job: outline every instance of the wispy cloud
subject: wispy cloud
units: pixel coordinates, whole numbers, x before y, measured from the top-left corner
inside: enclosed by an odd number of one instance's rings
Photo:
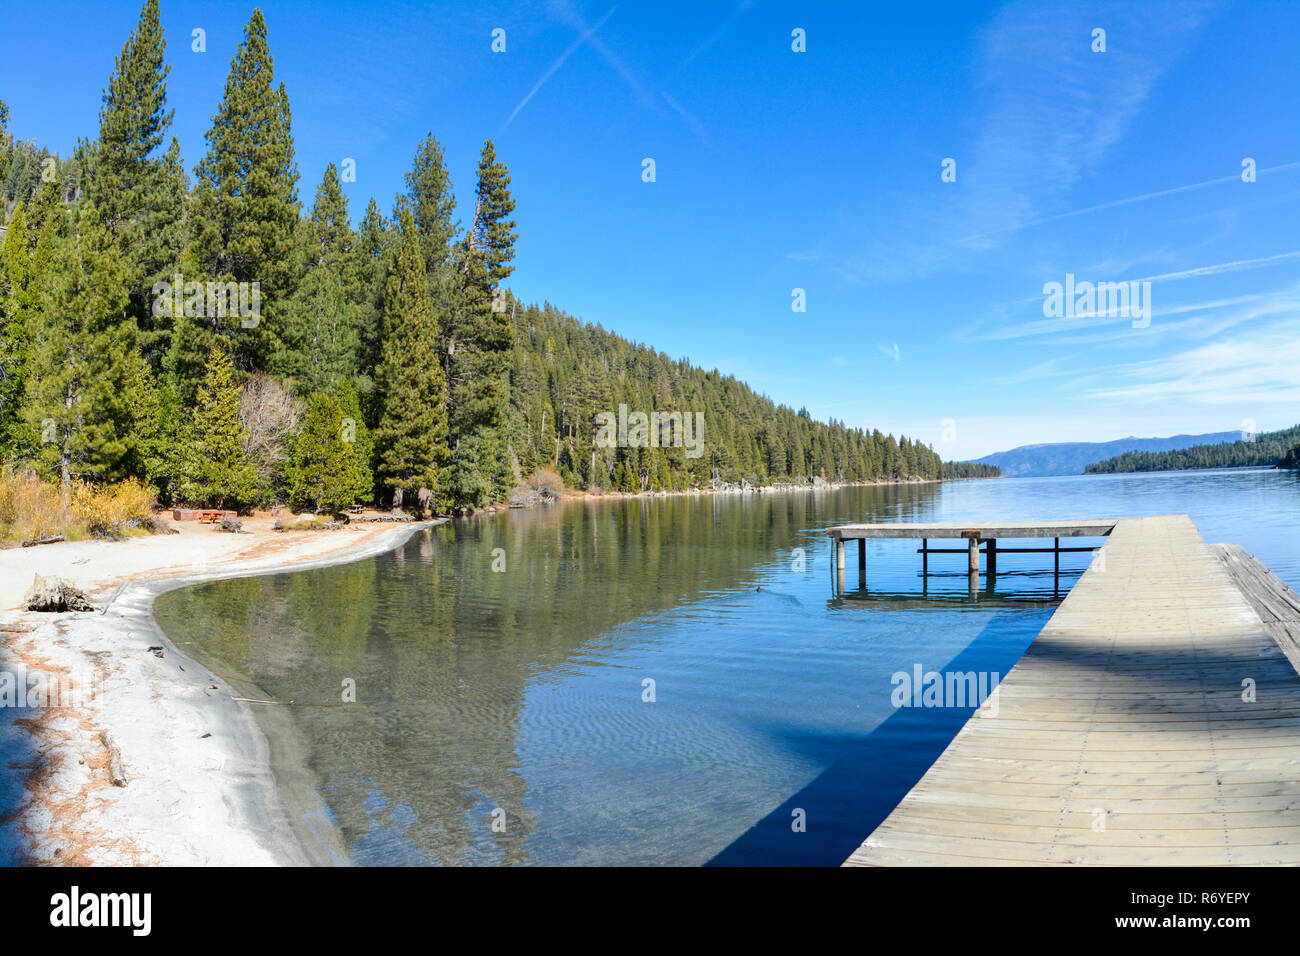
[[[1128,197],[1079,209],[1018,223],[1001,229],[967,237],[958,241],[965,242],[981,240],[997,234],[1024,229],[1146,201],[1153,199],[1216,185],[1240,181],[1240,173],[1227,176]],[[1294,162],[1257,170],[1256,175],[1259,176],[1280,171],[1300,169],[1300,162]]]
[[[901,353],[897,343],[893,343],[888,346],[882,344],[878,346],[879,350],[887,357],[891,359],[896,364],[901,363]]]
[[[993,384],[1004,385],[1014,384],[1067,374],[1063,367],[1060,359],[1054,358],[1047,361],[1030,366],[1013,373],[992,379]]]
[[[1086,328],[1120,324],[1129,325],[1131,320],[1128,316],[1090,315],[1062,318],[1043,318],[1008,324],[1000,324],[984,330],[967,330],[958,336],[959,340],[1001,340],[1050,335]],[[1300,250],[1263,257],[1231,261],[1119,281],[1164,283],[1271,267],[1300,259]],[[1240,304],[1276,295],[1275,291],[1166,307],[1153,310],[1153,317],[1169,316]],[[1017,300],[1016,305],[1044,302],[1042,294]],[[995,307],[998,315],[1005,315],[1007,306]]]
[[[1293,286],[1288,289],[1182,306],[1154,312],[1151,325],[1139,331],[1128,328],[1116,328],[1083,335],[1065,335],[1049,340],[1049,344],[1071,346],[1101,344],[1132,345],[1138,335],[1147,342],[1154,338],[1208,339],[1238,326],[1279,315],[1292,316],[1300,315],[1300,286]],[[1186,313],[1200,313],[1175,322],[1164,321],[1167,317]]]
[[[1126,4],[1106,8],[1111,35],[1144,36],[1143,44],[1112,48],[1105,54],[1092,54],[1088,41],[1094,21],[1089,11],[1016,1],[1001,10],[979,42],[975,83],[987,93],[987,109],[973,120],[973,141],[953,144],[952,155],[957,159],[958,181],[938,207],[927,193],[896,217],[908,225],[895,234],[867,241],[862,254],[838,258],[830,267],[846,281],[864,284],[921,278],[968,264],[1001,246],[1002,237],[1031,225],[1139,201],[1142,197],[1130,197],[1085,210],[1051,213],[1087,170],[1099,168],[1141,112],[1158,80],[1187,50],[1211,8],[1207,5],[1148,7]]]
[[[1085,397],[1102,400],[1138,402],[1189,402],[1217,404],[1300,402],[1300,380],[1295,371],[1300,365],[1300,319],[1290,319],[1246,335],[1237,335],[1161,358],[1115,366],[1104,374],[1110,383],[1086,390]]]

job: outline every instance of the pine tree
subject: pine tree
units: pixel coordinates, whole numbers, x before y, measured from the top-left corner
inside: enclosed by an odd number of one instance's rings
[[[115,62],[115,70],[103,95],[98,140],[91,147],[85,147],[85,196],[95,203],[104,224],[115,236],[135,222],[154,188],[159,165],[152,154],[163,142],[174,113],[166,109],[166,77],[170,68],[164,62],[165,43],[160,25],[157,0],[146,0],[136,30],[131,34]]]
[[[140,214],[137,231],[133,237],[139,263],[132,291],[133,313],[136,317],[142,351],[153,369],[159,370],[171,350],[176,331],[176,320],[156,295],[179,273],[188,239],[187,201],[188,181],[181,158],[179,140],[174,136],[160,163],[153,193]],[[142,290],[145,300],[142,304],[138,299]]]
[[[281,347],[271,364],[276,373],[293,378],[300,395],[331,390],[337,381],[356,374],[360,344],[356,316],[360,309],[355,236],[348,221],[347,206],[335,166],[330,163],[318,191],[310,218],[299,223],[306,273],[283,313]]]
[[[358,378],[373,387],[373,378],[381,357],[381,334],[384,296],[389,266],[393,256],[393,232],[372,197],[359,229],[354,254],[354,269],[357,279],[354,317],[358,340]],[[375,419],[368,413],[367,420],[373,423]]]
[[[447,487],[454,503],[473,508],[503,498],[512,478],[506,431],[509,402],[509,369],[513,335],[511,317],[497,293],[498,285],[512,272],[514,222],[508,218],[516,206],[507,189],[511,179],[489,140],[484,146],[478,168],[475,217],[461,245],[459,257],[459,293],[450,310],[446,339],[449,426],[453,437]]]
[[[128,266],[129,309],[141,330],[141,343],[157,365],[170,333],[170,323],[153,322],[151,288],[157,279],[174,271],[182,246],[183,188],[178,196],[175,177],[180,164],[178,141],[174,138],[166,156],[154,155],[164,141],[174,113],[166,108],[166,78],[170,68],[165,62],[165,42],[161,28],[157,0],[146,0],[137,27],[124,45],[103,95],[98,139],[92,144],[81,143],[76,154],[82,165],[85,196],[95,204],[103,222],[116,239],[122,257]]]
[[[343,408],[335,397],[322,393],[313,393],[308,399],[308,406],[302,430],[294,439],[292,450],[285,472],[291,502],[300,507],[310,507],[315,511],[338,513],[353,504],[365,489],[365,478],[353,443],[345,429]]]
[[[374,498],[374,439],[365,419],[360,396],[349,379],[342,379],[337,383],[333,393],[338,400],[344,419],[345,439],[351,442],[360,477],[359,490],[356,497],[361,500],[370,501]]]
[[[288,100],[283,85],[275,86],[263,15],[256,9],[246,28],[226,82],[224,96],[206,136],[209,151],[196,168],[196,185],[191,209],[192,237],[186,255],[186,270],[200,280],[259,284],[261,313],[253,319],[205,314],[177,320],[182,330],[177,366],[191,377],[211,348],[220,343],[241,372],[264,367],[278,348],[279,323],[296,285],[294,250],[299,211],[296,168]]]
[[[435,276],[448,265],[458,224],[453,221],[455,199],[444,159],[444,151],[431,132],[416,152],[412,170],[405,174],[406,194],[398,197],[394,214],[396,220],[405,209],[411,212],[418,233],[421,252],[432,289],[435,283]]]
[[[128,446],[123,459],[124,471],[129,475],[146,480],[156,487],[166,487],[169,481],[167,434],[165,419],[165,399],[147,362],[133,362],[126,384],[128,435]]]
[[[308,267],[325,266],[338,273],[341,280],[346,279],[355,266],[354,250],[356,235],[351,228],[347,204],[337,169],[333,163],[329,163],[317,190],[310,217],[312,246]]]
[[[245,450],[246,430],[239,417],[241,392],[232,364],[224,349],[218,346],[209,353],[203,380],[198,387],[197,405],[187,420],[184,430],[184,451],[180,469],[179,493],[188,501],[225,507],[227,503],[242,505],[250,503],[255,493],[257,473]]]
[[[0,458],[10,458],[22,440],[20,412],[30,357],[30,331],[33,310],[36,306],[41,276],[30,249],[23,203],[19,202],[14,209],[0,252],[0,337]]]
[[[39,438],[34,456],[47,474],[57,475],[64,486],[79,477],[103,480],[123,476],[123,459],[130,448],[130,384],[135,364],[140,362],[134,321],[127,313],[127,270],[92,201],[84,202],[74,231],[57,242],[40,308],[33,313],[24,415],[30,434]]]
[[[447,418],[445,389],[436,351],[437,326],[428,294],[427,277],[414,221],[410,211],[400,212],[400,245],[389,275],[384,307],[382,359],[375,375],[380,409],[375,435],[377,482],[396,493],[427,488],[435,493],[435,507],[441,506],[444,497],[440,474],[447,460]]]
[[[13,136],[8,130],[9,109],[5,101],[0,100],[0,183],[5,183],[8,178],[10,164],[13,152]]]

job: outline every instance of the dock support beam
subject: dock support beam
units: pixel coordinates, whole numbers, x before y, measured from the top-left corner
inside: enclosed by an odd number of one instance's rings
[[[928,574],[928,540],[923,537],[922,542],[923,568],[923,580]]]
[[[1054,537],[1054,595],[1059,594],[1060,550],[1059,537]]]
[[[971,532],[967,533],[968,545],[968,581],[970,594],[973,599],[978,594],[979,582],[979,552],[980,538],[978,532]]]
[[[997,542],[995,538],[986,539],[986,571],[988,578],[992,581],[996,574],[997,550]]]

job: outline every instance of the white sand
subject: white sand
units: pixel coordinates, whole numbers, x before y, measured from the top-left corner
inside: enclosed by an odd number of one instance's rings
[[[5,625],[23,621],[37,626],[31,633],[3,633],[3,669],[93,675],[100,681],[91,700],[71,707],[46,707],[26,712],[33,718],[6,729],[11,741],[26,734],[4,770],[7,779],[24,778],[23,807],[16,821],[31,860],[72,864],[260,865],[342,862],[331,826],[314,826],[320,839],[306,840],[296,834],[268,763],[269,747],[250,710],[224,682],[176,650],[155,626],[151,608],[158,593],[196,581],[311,567],[359,559],[391,549],[431,523],[352,525],[336,531],[274,533],[261,526],[251,533],[229,534],[187,522],[175,525],[182,533],[107,542],[64,543],[0,552],[0,620]],[[101,612],[53,614],[21,611],[23,597],[36,572],[62,577],[89,593]],[[104,732],[119,751],[128,782],[124,788],[112,785]],[[297,820],[324,812],[298,800],[292,810]],[[147,650],[162,645],[162,658]]]

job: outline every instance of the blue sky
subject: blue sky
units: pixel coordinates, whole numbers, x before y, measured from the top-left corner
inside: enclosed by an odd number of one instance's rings
[[[290,92],[303,198],[309,203],[327,162],[355,158],[358,180],[346,186],[355,219],[373,194],[388,211],[418,142],[431,130],[445,146],[460,202],[472,204],[473,169],[482,140],[491,137],[512,173],[519,235],[513,290],[676,356],[737,375],[775,400],[858,425],[917,436],[951,458],[972,457],[1021,444],[1291,426],[1300,414],[1300,4],[1030,4],[526,3],[264,3],[276,74]],[[0,41],[0,96],[10,104],[12,132],[64,153],[95,131],[100,92],[138,15],[138,3],[5,3]],[[161,1],[170,64],[169,95],[187,167],[193,168],[252,4]],[[1071,274],[1080,282],[1150,281],[1150,323],[1112,316],[1045,318],[1043,286]],[[193,29],[206,30],[206,53],[191,51]],[[506,52],[490,51],[495,27],[506,30]],[[956,182],[941,182],[943,159],[956,160]],[[793,289],[805,289],[806,313],[791,311]],[[791,50],[793,29],[806,31],[806,53]],[[656,160],[656,182],[641,181],[645,157]],[[1092,52],[1094,28],[1106,30],[1106,52]],[[1241,181],[1243,159],[1255,160],[1256,181]]]

